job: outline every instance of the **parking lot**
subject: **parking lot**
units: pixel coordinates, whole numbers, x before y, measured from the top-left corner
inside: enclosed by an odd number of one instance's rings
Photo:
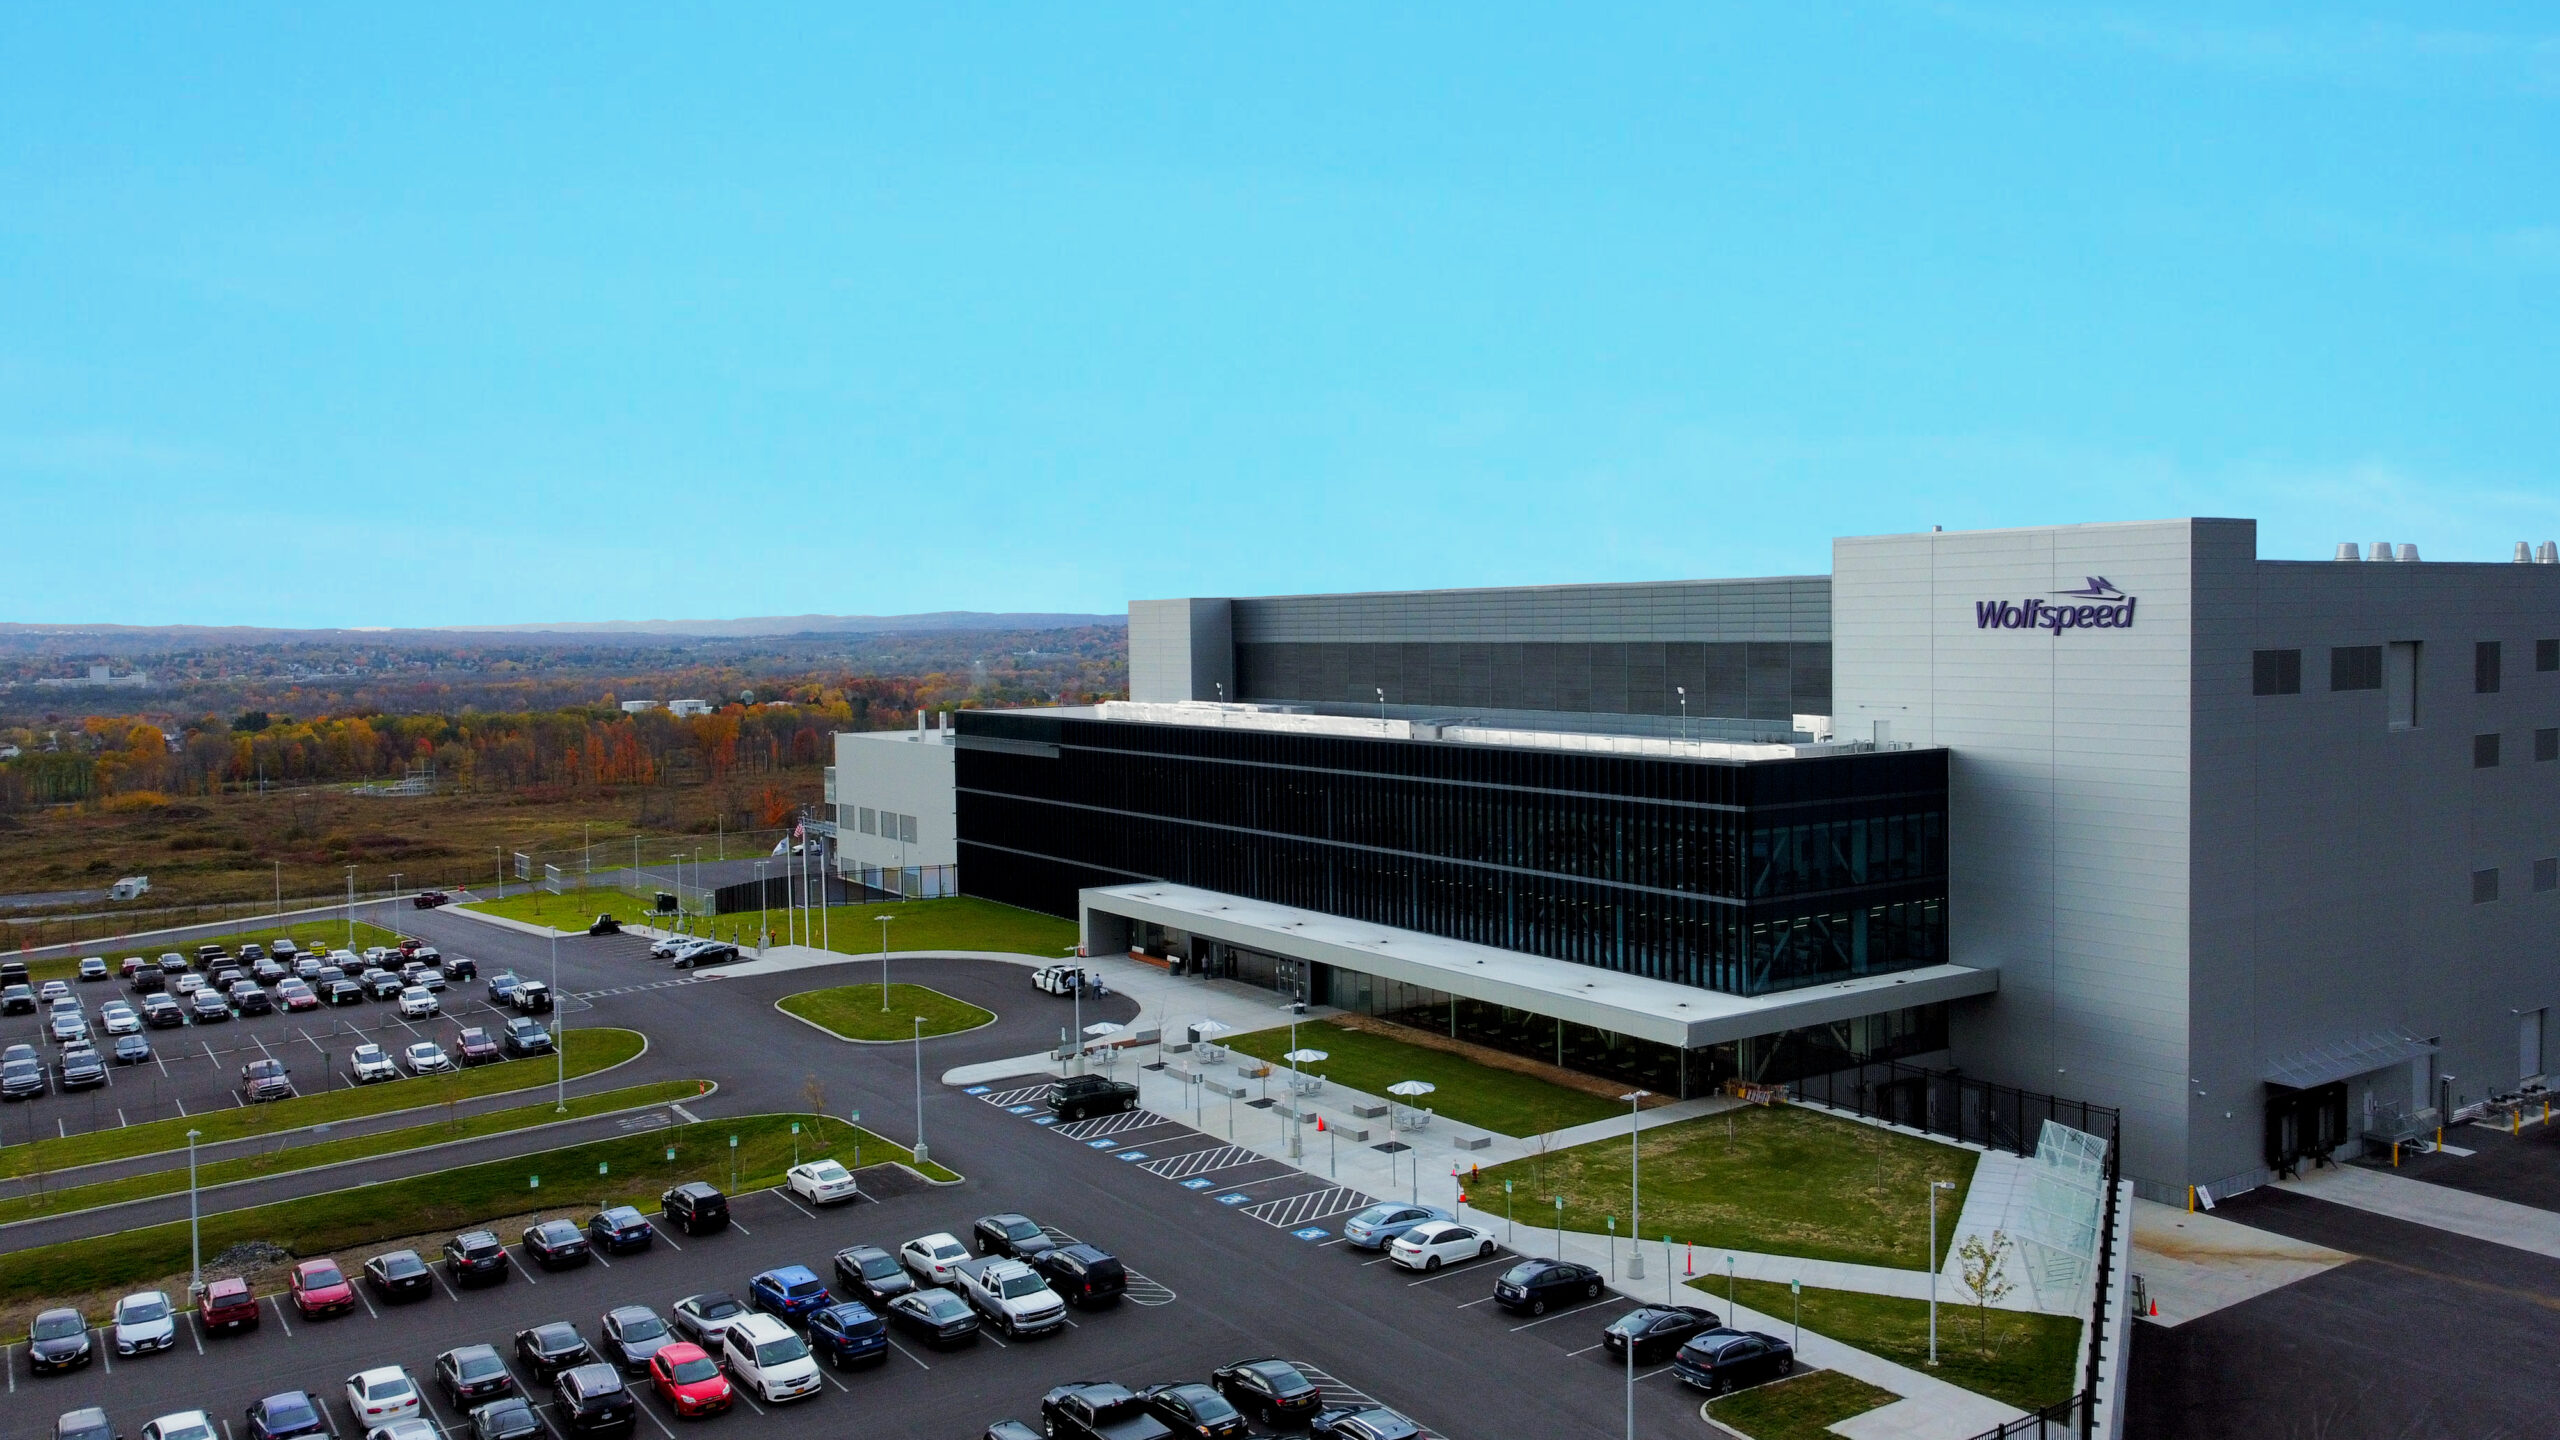
[[[58,1088],[57,1048],[44,1031],[44,1015],[8,1017],[0,1026],[0,1044],[35,1044],[54,1084],[46,1095],[0,1107],[0,1131],[11,1143],[46,1135],[65,1136],[241,1105],[240,1069],[254,1059],[279,1059],[287,1065],[298,1094],[353,1085],[347,1057],[358,1045],[378,1044],[395,1059],[412,1042],[431,1039],[453,1054],[458,1030],[477,1024],[498,1037],[515,1012],[489,1005],[485,980],[496,971],[484,965],[480,980],[454,980],[438,997],[442,1013],[432,1018],[404,1019],[392,999],[292,1013],[283,1012],[141,1032],[153,1048],[150,1062],[108,1065],[107,1085],[68,1093]],[[72,996],[81,1001],[102,1056],[112,1051],[99,1020],[100,1009],[114,999],[138,1005],[138,997],[121,981],[72,985]],[[593,1008],[589,1000],[562,996],[558,1009],[572,1016]]]

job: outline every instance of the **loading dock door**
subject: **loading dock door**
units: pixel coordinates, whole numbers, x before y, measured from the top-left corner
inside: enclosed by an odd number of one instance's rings
[[[2348,1093],[2344,1080],[2300,1090],[2270,1084],[2265,1119],[2265,1159],[2269,1168],[2281,1174],[2298,1175],[2301,1162],[2308,1157],[2326,1159],[2347,1137]]]

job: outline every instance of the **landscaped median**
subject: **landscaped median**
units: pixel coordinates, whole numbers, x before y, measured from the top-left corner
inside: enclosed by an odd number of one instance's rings
[[[401,1079],[373,1085],[329,1090],[286,1100],[0,1147],[0,1177],[26,1176],[106,1161],[185,1150],[189,1129],[199,1131],[199,1146],[549,1085],[557,1078],[560,1062],[547,1055],[474,1067],[443,1075]],[[603,1071],[639,1056],[647,1039],[636,1031],[601,1027],[569,1030],[565,1038],[566,1074],[573,1079]]]
[[[1461,1054],[1407,1042],[1368,1022],[1339,1023],[1329,1020],[1295,1026],[1295,1047],[1324,1051],[1328,1059],[1304,1066],[1305,1072],[1371,1095],[1388,1095],[1388,1087],[1405,1079],[1423,1081],[1437,1088],[1412,1102],[1448,1119],[1510,1137],[1526,1137],[1627,1113],[1626,1107],[1599,1096],[1552,1083],[1533,1074],[1484,1064]],[[1292,1046],[1292,1028],[1285,1026],[1233,1036],[1225,1043],[1237,1052],[1282,1065]]]
[[[2075,1392],[2081,1322],[2075,1317],[1973,1306],[1949,1287],[1938,1306],[1938,1367],[1929,1368],[1927,1301],[1810,1287],[1802,1289],[1802,1325],[1808,1331],[2027,1411],[2056,1403]],[[1732,1285],[1734,1302],[1785,1323],[1794,1321],[1796,1296],[1782,1283],[1741,1280]],[[1693,1283],[1720,1309],[1729,1290],[1724,1279],[1701,1279]]]
[[[1755,1440],[1836,1440],[1830,1426],[1900,1399],[1888,1391],[1836,1371],[1800,1371],[1790,1378],[1749,1388],[1707,1402],[1706,1413],[1713,1421]]]
[[[707,1092],[705,1081],[678,1079],[571,1097],[564,1114],[552,1101],[274,1150],[199,1165],[196,1180],[201,1189],[262,1178],[689,1098]],[[183,1167],[0,1200],[0,1225],[186,1191],[188,1176]]]
[[[829,1157],[851,1166],[914,1162],[906,1148],[832,1117],[761,1115],[686,1124],[371,1185],[203,1216],[202,1252],[209,1257],[250,1242],[266,1242],[303,1258],[356,1250],[386,1239],[446,1233],[536,1208],[588,1210],[628,1202],[652,1211],[663,1189],[686,1180],[704,1180],[732,1193],[778,1185],[793,1161]],[[189,1226],[184,1220],[0,1255],[0,1315],[29,1303],[71,1303],[95,1311],[112,1303],[115,1293],[150,1287],[184,1290],[190,1263]],[[915,1168],[936,1181],[962,1178],[929,1162]]]
[[[1955,1187],[1937,1194],[1938,1256],[1947,1255],[1978,1157],[1975,1151],[1790,1105],[1750,1106],[1642,1131],[1642,1238],[1712,1249],[1786,1255],[1926,1272],[1929,1266],[1930,1184],[1943,1181]],[[1630,1144],[1623,1135],[1491,1167],[1473,1189],[1478,1206],[1501,1203],[1503,1181],[1513,1183],[1516,1210],[1552,1224],[1554,1197],[1563,1197],[1562,1228],[1600,1234],[1612,1217],[1625,1233],[1630,1197]]]
[[[839,986],[796,993],[775,1002],[778,1009],[850,1042],[888,1043],[960,1033],[992,1024],[997,1017],[990,1011],[920,985],[893,982],[884,993],[882,985]],[[920,1029],[914,1022],[920,1017],[924,1022]]]

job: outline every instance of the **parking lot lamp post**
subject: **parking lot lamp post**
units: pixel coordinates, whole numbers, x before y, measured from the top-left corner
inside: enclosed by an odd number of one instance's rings
[[[875,917],[882,926],[882,968],[883,1010],[885,1014],[889,1009],[889,924],[895,917],[887,913]]]
[[[1630,1237],[1640,1236],[1640,1139],[1638,1128],[1641,1101],[1651,1093],[1640,1089],[1619,1097],[1631,1105],[1631,1136]],[[1628,1279],[1642,1279],[1644,1275],[1640,1246],[1631,1245],[1630,1260],[1626,1274]]]
[[[392,872],[390,877],[391,883],[389,899],[396,901],[399,891],[399,883],[403,876],[403,872]]]
[[[346,909],[347,931],[347,947],[351,952],[354,947],[353,921],[355,865],[344,866],[347,872],[347,904]]]
[[[1562,1260],[1562,1223],[1565,1205],[1564,1198],[1560,1195],[1553,1198],[1556,1221],[1556,1258]]]
[[[916,1142],[913,1152],[914,1157],[919,1164],[925,1163],[929,1158],[924,1129],[924,1115],[922,1103],[921,1029],[925,1017],[914,1017],[914,1046],[916,1070]]]
[[[188,1142],[191,1254],[191,1296],[200,1296],[202,1292],[200,1235],[196,1170],[196,1147],[201,1131],[191,1129],[185,1133]]]
[[[759,899],[759,951],[769,940],[769,899],[765,883],[765,874],[768,862],[760,860],[754,863]]]
[[[1938,1192],[1955,1188],[1954,1183],[1947,1181],[1931,1181],[1929,1189],[1929,1242],[1930,1268],[1929,1317],[1929,1367],[1936,1368],[1939,1363],[1937,1351],[1937,1283],[1936,1218]]]
[[[558,929],[551,930],[551,979],[552,1025],[556,1063],[556,1113],[565,1114],[565,1009],[560,989]]]

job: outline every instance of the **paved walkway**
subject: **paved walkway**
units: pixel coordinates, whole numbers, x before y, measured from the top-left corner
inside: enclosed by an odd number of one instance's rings
[[[2547,1257],[2560,1258],[2560,1213],[2410,1179],[2356,1165],[2341,1165],[2308,1171],[2301,1180],[2278,1180],[2279,1189]]]
[[[2156,1312],[2142,1317],[2172,1327],[2273,1291],[2349,1261],[2351,1255],[2231,1221],[2208,1212],[2193,1212],[2147,1200],[2136,1200],[2133,1209],[2133,1252],[2130,1269],[2140,1275]]]

